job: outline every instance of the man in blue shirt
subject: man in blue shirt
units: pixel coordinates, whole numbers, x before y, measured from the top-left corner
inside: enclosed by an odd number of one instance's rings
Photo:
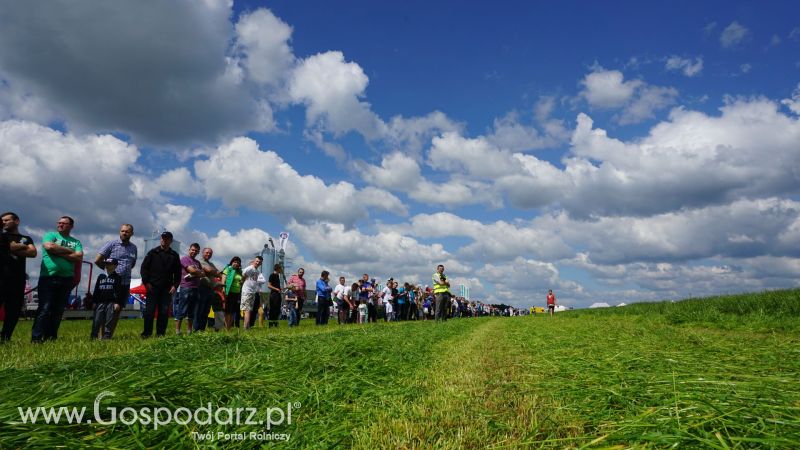
[[[130,224],[122,224],[119,233],[119,239],[113,240],[106,243],[100,250],[95,259],[95,264],[102,269],[105,269],[105,262],[110,259],[117,261],[116,273],[121,277],[121,287],[120,300],[122,303],[121,308],[115,310],[113,319],[109,325],[110,331],[112,335],[117,325],[120,315],[122,306],[127,305],[130,292],[131,273],[136,264],[138,253],[137,246],[130,240],[134,233],[134,227]]]
[[[316,283],[316,296],[317,306],[316,325],[327,325],[330,313],[332,287],[329,284],[329,272],[325,270],[322,271],[320,279]]]

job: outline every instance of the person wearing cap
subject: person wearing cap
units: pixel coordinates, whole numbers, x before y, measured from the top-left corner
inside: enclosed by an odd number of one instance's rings
[[[102,269],[105,269],[105,261],[109,259],[113,259],[117,261],[116,273],[120,275],[121,279],[121,297],[122,307],[116,310],[110,326],[113,333],[117,325],[121,310],[127,303],[130,293],[131,273],[136,264],[138,253],[137,246],[130,240],[134,233],[133,225],[127,223],[120,226],[119,234],[119,238],[108,242],[101,248],[95,258],[95,264]]]
[[[117,312],[121,310],[124,301],[127,300],[122,298],[123,293],[122,278],[116,271],[118,266],[118,261],[113,258],[108,258],[102,262],[107,273],[98,275],[96,282],[93,296],[94,306],[94,315],[90,339],[97,339],[102,327],[102,339],[111,339],[114,330],[111,325],[115,322],[115,316]]]
[[[154,315],[157,307],[158,313],[156,328],[156,336],[165,336],[168,320],[168,307],[181,281],[181,267],[179,254],[170,248],[173,241],[172,232],[166,231],[161,234],[160,245],[150,250],[145,257],[140,269],[142,280],[147,292],[144,319],[144,329],[141,335],[144,339],[152,336]]]

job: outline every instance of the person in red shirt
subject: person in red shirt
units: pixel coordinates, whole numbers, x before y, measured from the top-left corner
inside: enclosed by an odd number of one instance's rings
[[[552,291],[553,290],[549,290],[547,296],[547,305],[549,312],[551,316],[554,314],[555,304],[556,306],[556,300],[555,296]]]

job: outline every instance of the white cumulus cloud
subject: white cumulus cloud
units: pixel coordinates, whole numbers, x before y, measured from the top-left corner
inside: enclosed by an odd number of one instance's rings
[[[750,30],[736,21],[732,21],[721,33],[719,39],[723,48],[732,48],[740,44],[750,36]]]

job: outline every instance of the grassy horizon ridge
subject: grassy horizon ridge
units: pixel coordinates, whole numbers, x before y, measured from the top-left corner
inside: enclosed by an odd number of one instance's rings
[[[668,300],[656,302],[639,302],[617,307],[572,310],[560,313],[570,317],[615,315],[628,316],[650,316],[651,319],[660,318],[671,324],[702,324],[708,326],[723,328],[746,328],[755,331],[800,331],[800,289],[779,290],[701,297],[672,301]]]

